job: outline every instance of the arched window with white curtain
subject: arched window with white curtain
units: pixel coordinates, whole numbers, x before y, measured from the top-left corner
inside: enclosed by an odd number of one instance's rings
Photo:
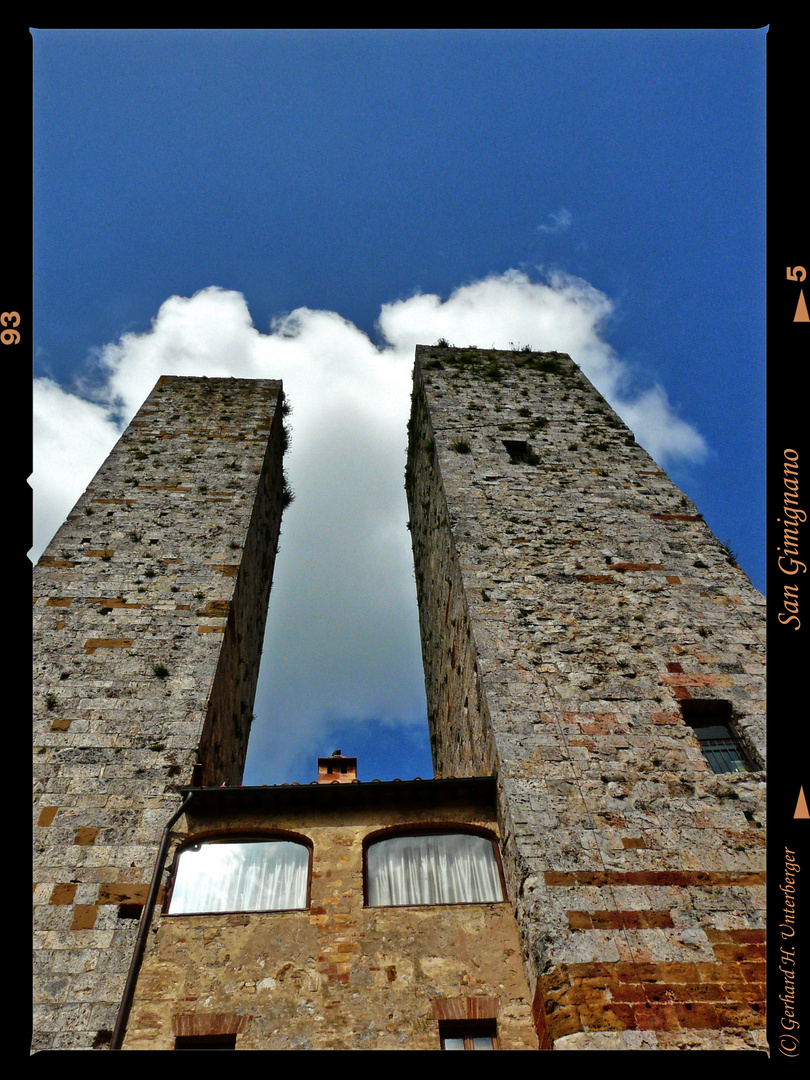
[[[490,837],[470,832],[456,832],[448,830],[384,836],[369,843],[366,852],[366,901],[368,906],[391,906],[495,902],[504,900],[504,895],[499,863],[494,843]]]
[[[255,837],[221,838],[204,839],[182,848],[178,856],[168,909],[169,914],[202,914],[220,912],[270,911],[303,909],[307,907],[310,860],[310,847],[301,841],[275,837],[269,838]]]

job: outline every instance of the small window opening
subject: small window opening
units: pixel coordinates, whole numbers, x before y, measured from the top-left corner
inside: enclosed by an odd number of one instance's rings
[[[496,1021],[491,1019],[480,1020],[440,1021],[439,1026],[441,1045],[442,1050],[493,1050],[499,1048]]]
[[[700,744],[704,755],[712,770],[717,774],[754,771],[756,767],[746,750],[731,720],[731,704],[726,701],[701,701],[693,699],[681,702],[681,708],[684,720],[693,730]]]
[[[539,461],[539,456],[533,450],[528,442],[521,440],[501,440],[510,458],[511,464],[537,464]]]

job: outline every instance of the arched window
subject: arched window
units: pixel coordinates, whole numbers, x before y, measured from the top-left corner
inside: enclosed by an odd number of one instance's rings
[[[209,839],[183,847],[178,856],[169,904],[169,914],[290,910],[306,908],[309,878],[310,848],[298,840],[254,837],[220,838]]]
[[[439,831],[383,837],[370,843],[366,851],[367,905],[372,906],[389,906],[491,902],[502,901],[504,896],[499,863],[493,840],[487,836],[469,832]]]

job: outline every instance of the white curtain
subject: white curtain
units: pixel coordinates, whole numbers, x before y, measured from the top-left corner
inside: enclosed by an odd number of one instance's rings
[[[183,850],[180,855],[169,910],[171,914],[237,911],[261,911],[305,908],[306,901],[310,850],[303,844],[287,841],[245,841],[210,841]]]
[[[503,897],[500,875],[492,843],[489,839],[471,834],[426,834],[395,837],[372,844],[367,851],[368,905],[385,906],[501,901]]]

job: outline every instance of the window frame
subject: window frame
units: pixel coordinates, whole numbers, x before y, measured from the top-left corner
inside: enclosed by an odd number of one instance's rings
[[[733,710],[730,702],[722,699],[689,699],[680,702],[682,718],[699,744],[703,757],[712,773],[717,776],[731,776],[758,771],[761,767],[741,736],[733,720]],[[726,732],[725,740],[731,745],[744,765],[745,769],[715,769],[713,762],[718,759],[714,756],[714,748],[707,746],[708,740],[701,738],[700,730],[709,727],[718,727]]]
[[[171,867],[169,881],[162,909],[162,915],[169,918],[275,914],[287,912],[309,911],[311,906],[311,893],[313,866],[313,841],[306,835],[286,830],[218,829],[196,832],[187,836],[175,851]],[[233,843],[270,842],[276,841],[294,843],[306,848],[308,861],[304,907],[250,909],[238,908],[226,910],[187,912],[172,912],[171,905],[177,881],[181,855],[189,848],[209,843]]]
[[[477,906],[484,904],[508,903],[508,896],[500,851],[499,837],[493,830],[478,826],[445,821],[434,821],[423,823],[405,823],[376,830],[365,837],[363,841],[363,909],[377,910],[440,906],[444,907]],[[369,904],[368,849],[376,844],[399,837],[460,834],[477,836],[488,840],[492,846],[501,890],[501,899],[482,901],[457,901],[429,903],[391,904]]]
[[[497,1027],[497,1020],[493,1018],[485,1019],[471,1019],[439,1020],[439,1026],[440,1046],[441,1050],[446,1050],[446,1040],[462,1038],[464,1046],[449,1048],[454,1049],[472,1050],[483,1049],[473,1045],[473,1039],[491,1038],[491,1045],[488,1049],[499,1050],[500,1046]]]

